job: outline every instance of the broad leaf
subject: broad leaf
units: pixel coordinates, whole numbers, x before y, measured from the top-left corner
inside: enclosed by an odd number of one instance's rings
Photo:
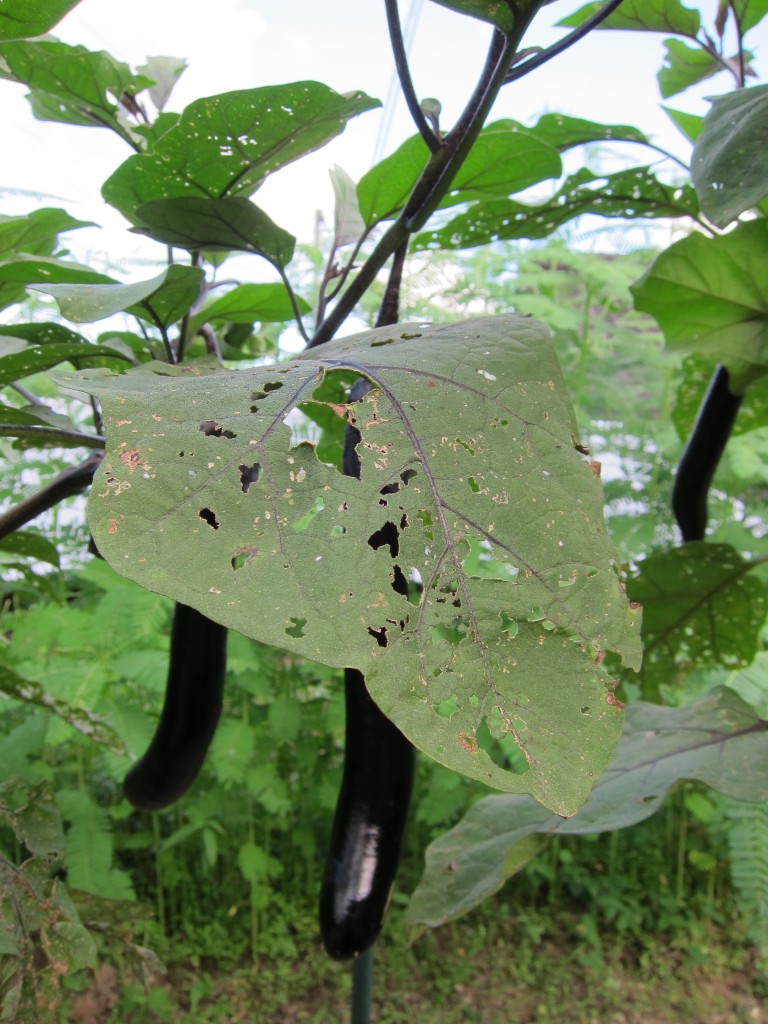
[[[129,134],[120,116],[120,99],[124,94],[133,96],[153,83],[149,79],[134,75],[128,66],[116,60],[106,52],[92,52],[81,46],[70,46],[54,39],[0,44],[0,76],[27,85],[31,91],[28,98],[37,119],[91,126],[110,127],[124,137]]]
[[[736,0],[731,5],[737,14],[742,33],[744,33],[759,23],[768,13],[768,0]]]
[[[741,213],[754,206],[768,195],[768,171],[764,154],[768,149],[768,84],[736,91],[712,100],[712,107],[704,119],[703,128],[694,148],[691,169],[692,179],[703,212],[718,227],[725,227]]]
[[[282,322],[292,320],[294,313],[288,292],[282,283],[260,284],[253,283],[238,285],[202,309],[200,313],[191,320],[190,327],[195,330],[201,324],[206,322],[227,321],[233,323],[252,324],[257,321],[264,322]],[[300,313],[310,312],[310,306],[302,298],[296,297]]]
[[[179,265],[171,265],[154,278],[130,284],[72,285],[38,285],[31,289],[49,294],[55,299],[63,316],[73,322],[82,323],[98,321],[121,311],[126,311],[166,328],[181,318],[198,298],[204,272],[197,268]]]
[[[151,153],[133,156],[123,163],[102,187],[103,197],[133,222],[137,208],[152,200],[196,196],[211,198],[252,194],[271,172],[321,147],[341,132],[350,118],[381,104],[360,92],[339,94],[321,83],[308,81],[226,93],[196,100],[184,110],[178,123],[159,139]]]
[[[0,388],[36,373],[50,369],[65,361],[71,362],[79,367],[95,363],[102,366],[105,357],[125,360],[125,356],[112,349],[87,343],[54,343],[41,346],[30,345],[22,350],[3,355],[4,343],[0,343]]]
[[[26,39],[42,35],[52,28],[72,9],[78,4],[81,0],[35,0],[34,5],[27,0],[4,0],[0,9],[0,40]]]
[[[83,336],[60,324],[51,322],[30,323],[6,325],[0,326],[0,347],[2,347],[2,337],[6,337],[40,345],[56,343],[78,343],[87,344],[87,340]]]
[[[608,16],[598,27],[602,29],[637,30],[666,33],[670,32],[695,38],[700,27],[700,16],[698,11],[687,8],[678,0],[623,0],[618,9]],[[561,27],[575,27],[580,25],[604,6],[603,0],[595,0],[557,23]]]
[[[604,650],[616,650],[634,667],[639,659],[636,610],[629,609],[619,581],[617,557],[605,533],[599,478],[574,448],[575,422],[546,329],[531,319],[509,315],[443,326],[399,325],[336,341],[285,364],[238,371],[147,365],[121,377],[96,371],[57,378],[98,395],[108,428],[108,452],[91,492],[89,520],[98,548],[118,571],[245,634],[333,666],[358,666],[378,704],[423,751],[452,768],[504,790],[531,793],[561,814],[573,813],[612,754],[621,720],[602,661]],[[361,436],[362,479],[358,481],[321,462],[310,444],[291,445],[286,418],[330,373],[353,370],[376,385],[354,413]],[[513,735],[529,760],[519,773],[498,766],[477,741],[489,732],[494,740]],[[404,595],[410,581],[423,583],[421,597]]]
[[[689,112],[677,110],[662,104],[661,107],[684,136],[691,143],[695,142],[702,130],[704,119],[702,116],[689,113]]]
[[[691,542],[644,559],[626,584],[630,599],[643,604],[643,658],[642,677],[645,696],[657,696],[662,686],[675,686],[696,667],[741,668],[755,657],[768,605],[765,583],[754,574],[757,561],[746,561],[729,545]]]
[[[503,31],[509,33],[514,29],[515,21],[514,4],[495,0],[434,0],[440,5],[462,14],[492,23]],[[522,3],[521,7],[535,9],[543,5],[541,1],[537,2]]]
[[[598,142],[630,142],[644,144],[649,144],[649,139],[643,132],[633,126],[616,124],[604,124],[557,113],[549,113],[541,116],[535,125],[528,130],[538,138],[552,146],[561,152],[580,145]]]
[[[134,215],[137,225],[133,230],[167,244],[194,251],[204,249],[237,250],[261,255],[274,265],[284,267],[292,259],[295,243],[294,237],[274,223],[264,211],[244,197],[212,198],[191,196],[184,198],[153,200],[138,207]]]
[[[453,179],[451,187],[439,205],[443,208],[476,199],[506,196],[549,178],[560,177],[562,166],[557,150],[514,121],[500,121],[485,127]],[[427,164],[429,151],[421,136],[417,135],[407,140],[392,154],[369,170],[358,183],[357,191],[361,214],[368,228],[383,220],[395,217],[404,206],[419,176]]]
[[[693,705],[671,708],[642,703],[630,705],[614,761],[595,785],[591,797],[574,818],[562,820],[524,796],[490,796],[477,802],[457,825],[427,848],[425,873],[410,901],[407,917],[415,928],[436,927],[470,910],[496,891],[535,855],[550,835],[585,835],[626,828],[656,813],[669,789],[681,779],[700,781],[727,795],[743,801],[760,802],[768,800],[768,725],[730,689],[720,688]]]
[[[90,222],[78,221],[63,210],[55,208],[42,208],[24,216],[11,217],[0,215],[0,257],[4,258],[20,252],[44,256],[52,255],[56,247],[58,234],[86,226],[91,226]]]
[[[661,94],[666,99],[683,91],[690,87],[723,71],[723,64],[714,55],[698,46],[690,46],[678,39],[666,39],[665,43],[666,51],[663,64],[658,73],[657,78]],[[732,57],[730,61],[734,67],[738,66],[738,57]],[[748,63],[753,54],[745,52],[745,59]]]
[[[58,567],[60,563],[58,550],[55,544],[43,535],[32,531],[18,530],[13,533],[0,539],[0,552],[14,554],[44,562]]]
[[[564,224],[578,216],[591,213],[606,217],[645,218],[693,215],[697,212],[696,195],[690,186],[668,186],[659,181],[648,167],[631,169],[600,177],[583,168],[567,179],[563,186],[548,202],[537,205],[527,205],[510,199],[476,203],[448,222],[444,227],[417,235],[413,244],[415,249],[440,248],[448,249],[473,247],[501,240],[526,238],[535,239],[547,237]]]
[[[761,219],[740,225],[727,235],[711,238],[697,232],[683,238],[661,253],[646,273],[632,288],[636,309],[652,314],[663,330],[669,349],[695,352],[727,367],[734,392],[739,393],[768,370],[768,279],[764,271],[768,262],[768,223]]]
[[[21,253],[0,263],[0,310],[21,300],[25,293],[27,285],[39,282],[62,283],[113,283],[113,279],[74,262],[47,257],[34,256],[26,253]]]

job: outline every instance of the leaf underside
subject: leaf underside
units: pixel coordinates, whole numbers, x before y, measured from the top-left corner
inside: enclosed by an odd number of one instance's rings
[[[108,450],[90,495],[89,522],[100,551],[118,571],[247,635],[328,664],[360,668],[377,703],[418,747],[447,766],[505,791],[530,793],[560,814],[573,814],[612,755],[622,719],[601,661],[606,651],[617,651],[632,668],[639,664],[638,613],[628,606],[603,521],[603,496],[597,472],[575,449],[575,422],[546,328],[529,318],[506,315],[442,326],[398,325],[342,339],[283,364],[234,372],[215,367],[148,365],[121,376],[92,370],[58,379],[99,396],[105,416]],[[362,404],[333,406],[339,414],[352,416],[361,435],[359,481],[320,461],[312,444],[293,442],[287,418],[331,374],[352,370],[375,385]],[[504,758],[503,742],[513,737],[524,756],[515,768]]]

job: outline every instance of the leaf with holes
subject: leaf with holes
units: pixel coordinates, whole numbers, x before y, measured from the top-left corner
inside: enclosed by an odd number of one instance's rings
[[[529,205],[510,199],[484,201],[470,205],[466,211],[453,218],[443,227],[417,235],[414,242],[415,249],[441,248],[452,249],[486,245],[499,240],[527,238],[534,239],[546,238],[568,221],[588,213],[605,217],[638,218],[676,217],[696,215],[697,202],[694,190],[688,185],[676,186],[666,185],[657,178],[648,167],[638,167],[601,177],[584,168],[569,176],[555,195],[543,204]]]
[[[631,599],[642,603],[644,610],[643,623],[644,657],[642,673],[644,694],[649,697],[658,696],[660,685],[673,686],[697,667],[722,667],[734,669],[747,665],[755,656],[768,605],[765,583],[754,573],[761,560],[745,561],[730,545],[692,542],[650,557],[640,563],[636,574],[628,579],[627,588]]]
[[[629,607],[618,575],[618,558],[605,532],[599,470],[576,451],[574,415],[545,327],[526,317],[506,315],[439,326],[397,325],[338,340],[281,365],[232,371],[149,364],[121,376],[91,371],[56,378],[99,396],[108,434],[107,452],[91,493],[89,522],[100,551],[118,571],[249,636],[331,665],[359,667],[375,700],[415,744],[439,762],[502,790],[530,793],[560,814],[573,814],[610,758],[621,726],[621,713],[602,663],[606,651],[617,651],[631,667],[639,664],[638,611]],[[314,393],[331,375],[353,371],[375,385],[360,405],[335,404],[338,414],[353,417],[360,434],[361,479],[349,477],[319,460],[311,443],[292,443],[287,419],[299,405],[321,400]],[[510,768],[499,741],[513,736],[525,756]]]
[[[720,688],[693,705],[671,708],[643,703],[631,704],[613,762],[596,784],[590,798],[576,816],[567,820],[554,816],[525,796],[489,796],[476,803],[459,823],[428,846],[424,875],[409,904],[408,919],[416,928],[437,927],[475,907],[498,889],[539,851],[549,836],[591,834],[625,828],[649,817],[658,810],[669,788],[681,779],[697,780],[739,800],[756,802],[768,800],[768,725],[730,689]]]
[[[267,176],[287,164],[319,148],[343,131],[349,119],[381,104],[360,92],[341,94],[318,82],[306,81],[231,92],[199,99],[185,108],[177,124],[164,134],[150,153],[134,155],[124,162],[106,182],[101,190],[105,200],[134,222],[137,208],[152,200],[188,197],[220,198],[251,195]]]

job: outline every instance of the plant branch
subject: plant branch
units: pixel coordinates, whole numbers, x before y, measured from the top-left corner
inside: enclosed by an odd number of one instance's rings
[[[13,382],[9,386],[25,399],[26,399],[29,404],[47,407],[46,403],[39,397],[21,385],[17,382]]]
[[[0,424],[0,437],[27,438],[34,440],[73,442],[80,443],[84,446],[103,448],[105,444],[105,437],[98,435],[91,435],[75,431],[66,430],[44,425],[30,424],[26,425],[14,424]]]
[[[309,336],[303,323],[301,312],[299,308],[297,298],[283,267],[279,264],[274,264],[286,288],[292,308],[297,328],[302,337],[305,342],[309,342]]]
[[[468,104],[456,125],[443,141],[440,150],[432,153],[403,210],[379,241],[372,253],[331,312],[319,325],[308,347],[315,347],[331,339],[389,258],[409,237],[411,233],[421,227],[438,206],[457,170],[471,148],[504,81],[521,38],[527,26],[527,22],[520,25],[514,36],[506,37],[495,31],[482,76]]]
[[[95,452],[82,462],[61,472],[49,483],[30,496],[0,515],[0,539],[11,534],[66,498],[82,493],[90,485],[102,458],[102,452]]]
[[[392,50],[396,69],[403,95],[416,127],[431,152],[436,152],[443,145],[424,115],[412,82],[399,16],[397,0],[385,0],[385,7]]]
[[[510,69],[505,78],[505,84],[517,80],[566,50],[595,28],[620,6],[623,0],[609,0],[597,12],[559,41],[520,64]]]
[[[407,241],[400,245],[395,252],[386,289],[378,314],[375,326],[382,327],[397,324],[399,317],[400,295],[402,276],[408,245]]]
[[[741,18],[737,10],[737,5],[731,1],[729,5],[736,29],[738,46],[739,72],[739,88],[744,88],[746,83],[746,71],[744,57],[743,36]]]

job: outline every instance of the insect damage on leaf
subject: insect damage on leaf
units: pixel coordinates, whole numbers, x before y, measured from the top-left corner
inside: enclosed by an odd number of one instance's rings
[[[238,371],[188,372],[185,367],[142,367],[119,377],[91,369],[69,379],[100,397],[106,420],[107,450],[90,505],[91,527],[101,550],[119,571],[245,634],[325,663],[360,669],[375,700],[417,746],[445,764],[497,788],[531,793],[559,813],[573,813],[610,757],[621,727],[621,713],[606,700],[612,684],[597,655],[615,650],[630,667],[639,663],[638,613],[629,607],[619,579],[618,559],[605,531],[601,482],[574,444],[577,427],[546,328],[529,318],[505,315],[449,325],[383,328],[329,343],[287,363]],[[337,440],[343,432],[341,405],[358,434],[359,479],[341,473],[330,448],[295,421],[299,407],[312,413]],[[152,454],[152,480],[129,472],[118,453],[132,448]],[[356,378],[368,382],[361,402],[343,396]]]

